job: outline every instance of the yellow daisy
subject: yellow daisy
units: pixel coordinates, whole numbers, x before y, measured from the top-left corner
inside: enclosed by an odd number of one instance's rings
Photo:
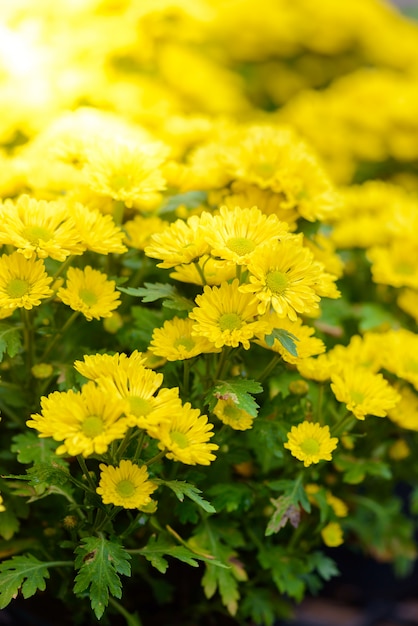
[[[219,285],[232,279],[236,276],[236,265],[233,263],[216,259],[206,254],[199,258],[196,262],[176,266],[174,271],[169,274],[172,278],[179,281],[199,285]]]
[[[297,313],[306,313],[317,307],[319,301],[318,288],[324,275],[322,265],[314,261],[312,253],[302,245],[302,240],[298,237],[260,247],[248,266],[250,283],[240,286],[240,291],[247,293],[254,293],[259,302],[258,307],[258,313],[263,314],[271,308],[283,317],[287,316],[294,322],[297,318]]]
[[[317,423],[305,421],[297,426],[292,426],[291,430],[288,434],[288,440],[283,446],[290,450],[291,454],[299,460],[303,461],[305,468],[322,460],[331,460],[331,452],[337,447],[338,439],[330,436],[329,426],[321,426]]]
[[[112,504],[116,506],[121,506],[126,509],[141,509],[149,504],[152,500],[150,496],[158,487],[149,480],[148,473],[146,467],[137,465],[128,460],[121,460],[118,467],[108,466],[104,464],[99,465],[101,471],[99,485],[96,491],[101,497],[104,504]]]
[[[169,223],[156,216],[145,217],[141,215],[137,215],[135,218],[124,223],[124,229],[126,233],[125,242],[127,246],[141,250],[143,250],[150,244],[150,240],[152,236],[165,230]]]
[[[329,522],[321,531],[321,535],[324,542],[328,547],[337,547],[341,545],[344,541],[342,528],[338,522]]]
[[[219,350],[207,338],[192,335],[193,325],[193,320],[188,318],[184,319],[176,317],[165,322],[162,328],[158,328],[154,329],[150,345],[150,349],[155,355],[164,357],[169,361],[175,361],[188,359],[203,353],[218,352]]]
[[[219,399],[214,407],[213,412],[224,424],[228,425],[235,430],[243,431],[252,428],[255,417],[244,410],[239,408],[235,402],[230,398],[226,399]]]
[[[162,423],[157,427],[149,431],[149,434],[160,441],[158,445],[161,450],[167,450],[166,456],[170,459],[190,465],[200,464],[203,465],[208,465],[216,458],[212,451],[217,450],[219,446],[208,442],[213,435],[213,425],[209,423],[206,415],[201,415],[199,409],[193,409],[189,403],[186,403],[175,412],[170,414],[170,420]]]
[[[0,257],[0,308],[9,309],[24,308],[29,310],[41,304],[41,300],[50,297],[54,292],[49,288],[53,279],[46,274],[45,267],[43,260],[27,259],[17,251],[9,255],[5,254]]]
[[[117,370],[121,369],[134,371],[139,366],[145,364],[146,358],[141,352],[134,350],[129,356],[123,353],[117,353],[113,355],[106,354],[84,355],[82,362],[78,360],[74,362],[75,369],[86,378],[92,380],[96,381],[100,378],[105,377],[112,377]]]
[[[404,289],[399,294],[397,301],[398,306],[415,320],[415,323],[418,324],[418,290]]]
[[[80,391],[54,392],[45,397],[41,397],[41,414],[31,414],[31,419],[27,421],[27,426],[36,429],[41,437],[51,437],[55,440],[64,442],[57,449],[57,454],[66,454],[70,456],[81,454],[85,457],[95,454],[103,454],[108,448],[111,442],[123,438],[128,426],[124,414],[124,403],[118,398],[106,393],[92,382],[88,382]]]
[[[418,334],[402,328],[389,331],[382,336],[384,340],[384,348],[381,352],[382,364],[383,367],[397,376],[409,382],[418,390]]]
[[[237,347],[240,343],[247,350],[250,346],[250,341],[255,335],[263,332],[266,325],[258,320],[257,301],[251,294],[242,293],[238,290],[239,282],[236,278],[231,284],[224,283],[219,287],[205,287],[203,293],[197,296],[195,301],[198,306],[190,312],[189,317],[196,322],[193,326],[193,332],[197,335],[205,337],[218,348],[225,346]]]
[[[408,386],[396,387],[400,395],[400,400],[396,405],[396,406],[388,410],[388,417],[399,426],[409,430],[418,431],[418,394]]]
[[[12,245],[28,259],[36,255],[40,258],[50,257],[59,261],[64,261],[68,255],[80,254],[86,249],[81,240],[75,222],[69,214],[66,205],[62,202],[49,202],[32,198],[27,195],[23,195],[14,201],[6,200],[0,208],[0,244]]]
[[[275,215],[265,216],[257,207],[247,208],[241,208],[237,206],[233,209],[223,206],[220,210],[218,215],[213,216],[205,223],[205,237],[211,248],[212,255],[239,265],[246,265],[254,255],[257,247],[263,244],[279,240],[287,235],[288,227],[286,223],[280,222]]]
[[[370,372],[362,368],[347,366],[337,373],[331,374],[331,388],[337,400],[345,404],[348,410],[352,412],[358,420],[364,420],[366,415],[373,415],[383,417],[387,415],[388,410],[393,408],[400,401],[400,396],[396,391],[384,378],[382,374]]]
[[[120,296],[119,292],[115,290],[115,282],[107,280],[106,275],[88,266],[83,269],[69,267],[67,274],[66,288],[59,288],[57,295],[64,303],[76,311],[81,311],[88,321],[101,318],[110,317],[112,313],[120,304]]]
[[[325,490],[325,496],[327,504],[331,507],[334,513],[338,517],[346,517],[348,514],[348,508],[345,502],[331,493],[329,490]],[[304,488],[308,496],[310,502],[317,505],[318,503],[315,495],[321,490],[320,486],[314,483],[308,483]]]
[[[149,245],[145,247],[145,254],[150,257],[163,260],[157,264],[159,268],[170,268],[187,263],[191,263],[197,260],[202,256],[209,253],[209,246],[204,237],[204,232],[201,227],[200,217],[196,216],[191,216],[186,222],[180,219],[177,220],[163,231],[152,236]]]
[[[399,238],[394,241],[388,246],[376,247],[369,250],[367,255],[372,264],[371,270],[373,281],[377,283],[391,285],[395,287],[409,287],[414,289],[418,289],[418,267],[416,260],[418,257],[418,243],[409,241],[405,238]]]
[[[123,244],[124,235],[123,231],[115,224],[111,215],[104,215],[97,209],[89,208],[77,202],[72,206],[67,209],[71,214],[76,222],[79,235],[86,249],[96,253],[106,255],[110,253],[121,254],[127,251],[127,247]]]
[[[101,195],[108,196],[116,200],[123,201],[127,207],[132,207],[136,200],[144,200],[154,193],[165,189],[166,183],[160,168],[166,159],[169,149],[160,142],[138,142],[124,140],[108,141],[98,142],[87,151],[87,161],[84,168],[84,172],[86,183],[92,190]]]

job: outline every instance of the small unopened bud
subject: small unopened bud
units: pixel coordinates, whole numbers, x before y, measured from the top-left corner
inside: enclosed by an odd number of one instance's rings
[[[38,379],[45,379],[50,377],[53,373],[53,366],[47,363],[39,363],[34,365],[31,369],[31,371],[34,377]]]
[[[307,394],[309,390],[309,386],[307,382],[306,381],[302,379],[298,379],[290,382],[288,387],[290,392],[295,395],[305,395]]]

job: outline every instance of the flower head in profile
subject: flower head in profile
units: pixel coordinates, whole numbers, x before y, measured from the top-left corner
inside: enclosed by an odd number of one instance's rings
[[[125,242],[129,247],[144,250],[146,246],[150,244],[150,240],[152,236],[165,230],[169,223],[154,215],[150,216],[137,215],[135,218],[124,223],[124,229],[126,233]]]
[[[101,497],[104,504],[112,504],[116,506],[121,506],[126,509],[142,509],[151,503],[151,495],[158,487],[149,480],[148,473],[145,466],[139,466],[133,463],[129,460],[121,460],[117,467],[100,464],[100,477],[99,486],[96,490]]]
[[[299,460],[303,462],[305,467],[318,463],[322,460],[331,461],[331,453],[336,447],[338,442],[337,438],[331,437],[328,426],[321,426],[317,423],[305,421],[297,426],[292,426],[291,430],[288,434],[288,440],[283,446],[290,450],[291,454]]]
[[[88,266],[83,269],[69,267],[67,274],[66,288],[62,287],[58,290],[57,294],[63,303],[69,306],[74,310],[82,312],[88,321],[101,318],[110,317],[112,313],[120,304],[120,296],[119,292],[115,290],[115,282],[108,280],[106,275]]]
[[[46,272],[44,263],[41,259],[37,260],[35,258],[27,259],[17,251],[9,255],[5,254],[0,257],[0,309],[9,309],[24,308],[29,310],[36,306],[40,305],[42,300],[51,296],[53,292],[50,286],[52,279]]]
[[[245,350],[250,348],[250,340],[258,333],[262,333],[266,325],[258,320],[258,304],[256,299],[250,294],[239,292],[239,279],[235,279],[231,284],[222,283],[220,287],[212,287],[206,286],[202,294],[195,297],[197,306],[190,312],[189,317],[194,320],[193,331],[196,335],[205,337],[218,348],[225,346],[237,347],[241,343]]]
[[[170,361],[186,360],[203,353],[219,352],[219,350],[207,338],[193,335],[193,320],[188,318],[184,319],[176,317],[165,322],[162,328],[158,328],[154,329],[150,346],[150,349],[155,355],[163,357]]]
[[[179,405],[176,411],[170,414],[170,419],[165,421],[153,429],[148,431],[151,436],[159,440],[158,446],[162,450],[167,450],[166,456],[170,459],[190,465],[209,465],[216,458],[212,451],[218,450],[218,445],[209,442],[213,435],[213,425],[209,423],[206,415],[201,415],[199,410],[191,407],[190,403],[185,403],[183,406]]]
[[[64,202],[51,202],[31,198],[27,195],[22,195],[14,201],[7,199],[0,208],[1,229],[0,234],[0,244],[12,245],[28,259],[33,257],[44,258],[49,257],[63,262],[69,255],[80,254],[86,249],[81,240],[75,222],[69,213]]]
[[[121,254],[127,251],[127,247],[123,244],[124,235],[123,231],[116,225],[111,215],[105,215],[95,208],[89,208],[78,202],[68,207],[67,212],[70,212],[76,223],[79,236],[86,249],[99,254]]]
[[[41,399],[41,413],[31,415],[31,419],[27,421],[27,426],[36,429],[41,437],[51,437],[55,440],[63,442],[56,450],[57,454],[67,454],[71,456],[81,455],[85,457],[95,454],[103,454],[108,448],[111,442],[122,438],[128,427],[124,414],[124,403],[118,398],[105,393],[91,381],[83,386],[80,392],[69,391],[65,392],[54,392]]]
[[[139,366],[145,364],[146,358],[141,352],[134,350],[129,356],[124,353],[117,353],[113,355],[107,354],[84,355],[83,360],[74,362],[74,367],[81,375],[90,380],[96,381],[100,378],[105,377],[112,377],[120,368],[129,371],[133,371]]]
[[[305,313],[309,314],[317,308],[320,300],[319,293],[322,287],[328,288],[328,282],[325,278],[322,265],[314,260],[312,253],[302,245],[302,240],[295,235],[292,239],[288,239],[260,247],[248,265],[249,275],[249,284],[241,285],[240,290],[247,293],[253,293],[258,301],[258,312],[263,314],[272,308],[281,317],[287,317],[294,322],[299,314]],[[329,297],[337,297],[331,291]]]
[[[392,409],[399,402],[400,397],[397,392],[380,373],[374,373],[361,368],[348,366],[337,373],[331,375],[331,388],[337,400],[346,404],[347,409],[353,413],[357,419],[364,420],[366,415],[373,415],[383,417],[387,415],[388,410]]]
[[[246,411],[240,408],[232,398],[223,399],[219,398],[212,412],[225,424],[228,425],[233,429],[243,431],[252,428],[255,417]]]

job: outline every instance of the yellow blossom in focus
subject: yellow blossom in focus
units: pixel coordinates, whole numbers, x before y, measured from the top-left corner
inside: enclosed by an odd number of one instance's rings
[[[150,504],[151,500],[150,496],[158,487],[148,479],[148,473],[145,465],[140,467],[129,460],[121,460],[117,467],[100,464],[100,477],[99,486],[96,490],[101,497],[104,504],[112,504],[115,506],[121,506],[126,509],[141,509]]]
[[[95,319],[110,317],[112,313],[120,304],[120,296],[119,292],[115,290],[115,282],[108,280],[106,275],[88,266],[82,270],[75,268],[69,267],[67,274],[66,286],[59,289],[57,295],[60,300],[65,304],[69,306],[75,311],[81,311],[88,321]]]
[[[229,426],[235,430],[243,431],[252,428],[255,417],[246,411],[240,408],[233,399],[229,398],[225,399],[219,398],[213,410],[214,415],[216,415],[220,421]]]
[[[40,259],[35,261],[35,258],[27,259],[18,252],[14,252],[10,255],[4,254],[0,257],[0,310],[4,309],[10,311],[20,307],[29,310],[36,306],[40,305],[42,300],[52,296],[53,292],[50,287],[52,280],[53,279],[46,274],[44,262]]]
[[[318,463],[322,460],[331,461],[331,453],[337,447],[338,439],[330,436],[329,426],[321,426],[317,423],[305,421],[296,426],[292,426],[291,430],[288,434],[288,440],[283,447],[289,449],[292,455],[304,463],[305,467]]]
[[[152,236],[149,245],[145,247],[145,254],[153,258],[161,259],[163,262],[157,263],[158,267],[167,268],[171,268],[184,263],[191,263],[198,259],[209,252],[209,246],[205,240],[199,216],[192,216],[186,222],[182,220],[177,220],[163,231]]]
[[[175,361],[188,359],[203,353],[219,352],[220,349],[215,347],[207,338],[193,334],[193,320],[188,318],[184,319],[174,317],[173,319],[165,321],[163,327],[154,329],[150,345],[150,349],[153,354],[164,357],[169,361]]]

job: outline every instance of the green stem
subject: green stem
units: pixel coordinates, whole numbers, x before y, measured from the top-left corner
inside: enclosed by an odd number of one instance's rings
[[[318,393],[317,400],[316,415],[318,423],[323,424],[323,419],[322,410],[324,394],[324,384],[320,382],[318,386]]]
[[[267,365],[262,372],[257,378],[258,382],[262,383],[265,379],[267,379],[272,372],[280,361],[282,357],[278,354],[275,354]]]
[[[53,280],[52,285],[58,277],[70,266],[72,262],[75,257],[75,255],[69,255],[65,260],[58,269],[53,276]]]
[[[167,451],[166,447],[164,450],[163,450],[153,457],[146,462],[145,463],[145,464],[147,467],[163,458],[165,455]]]
[[[190,373],[190,360],[184,360],[183,363],[183,392],[185,397],[188,397],[189,393]]]
[[[219,357],[217,367],[214,378],[215,381],[220,380],[221,380],[224,373],[228,364],[228,357],[230,356],[231,352],[231,348],[227,347],[224,347]]]
[[[204,268],[201,267],[199,263],[199,262],[194,263],[194,264],[198,272],[198,273],[202,280],[202,285],[204,286],[207,284],[204,272]]]
[[[144,443],[145,437],[145,431],[142,431],[139,436],[138,439],[137,446],[135,452],[133,456],[133,462],[136,462],[140,457]]]
[[[33,328],[31,316],[29,311],[23,308],[20,309],[20,310],[23,327],[24,343],[24,347],[26,355],[26,363],[27,367],[28,375],[27,381],[29,382],[31,376],[29,376],[33,362],[34,356],[34,347]]]
[[[79,315],[81,311],[74,311],[71,316],[70,316],[62,327],[54,336],[49,344],[44,351],[40,359],[41,362],[45,360],[46,356],[50,353],[51,350],[75,321]]]
[[[112,214],[115,224],[120,226],[122,224],[125,211],[125,203],[122,201],[114,201],[113,204],[113,209]]]
[[[113,608],[117,610],[125,619],[128,626],[142,626],[142,623],[138,614],[137,613],[133,614],[129,613],[124,607],[111,596],[109,598],[109,604],[113,606]]]
[[[116,516],[123,508],[124,507],[119,506],[115,506],[111,512],[110,513],[104,512],[104,515],[94,530],[98,533],[105,525],[113,520]]]
[[[79,464],[86,479],[90,488],[91,488],[94,493],[96,493],[96,485],[93,480],[91,476],[85,461],[84,457],[81,455],[77,455],[77,459]]]
[[[340,435],[350,431],[353,427],[356,421],[356,419],[352,413],[347,413],[340,421],[332,431],[332,436],[340,436]]]

